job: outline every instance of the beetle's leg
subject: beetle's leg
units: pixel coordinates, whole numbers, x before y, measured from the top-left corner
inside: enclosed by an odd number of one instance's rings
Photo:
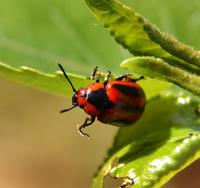
[[[90,78],[93,80],[97,77],[96,76],[98,70],[98,66],[96,66],[93,70],[93,71]]]
[[[136,79],[132,78],[131,79],[129,74],[124,74],[126,75],[123,75],[117,78],[116,80],[118,81],[125,80],[123,79],[128,80],[134,82],[136,82],[140,80],[144,79],[144,76],[142,76]]]
[[[106,86],[108,82],[111,75],[111,71],[108,71],[105,77],[104,81],[103,85],[104,83],[104,86]]]
[[[98,66],[96,66],[93,70],[92,74],[91,75],[91,79],[93,79],[94,80],[96,76],[98,68]]]
[[[105,79],[103,80],[108,81],[111,75],[111,71],[108,71],[106,74]]]
[[[140,80],[144,79],[144,76],[140,76],[140,77],[136,79],[132,79],[136,82]]]
[[[124,79],[127,79],[128,78],[128,74],[124,74],[126,75],[122,75],[116,79],[114,80],[120,81]]]
[[[111,172],[109,172],[105,175],[108,176],[111,178],[117,179],[121,179],[123,181],[119,187],[120,188],[125,188],[134,184],[134,179],[131,178],[127,176],[128,177],[121,177],[113,176],[109,173]]]
[[[124,179],[124,181],[120,186],[120,188],[127,188],[125,187],[130,186],[134,184],[134,180],[128,177]]]
[[[98,66],[96,66],[93,70],[93,71],[90,77],[87,77],[87,79],[95,80],[97,84],[98,82],[99,84],[99,77],[97,76]]]
[[[83,136],[87,136],[89,138],[90,137],[87,133],[83,132],[82,128],[83,129],[86,127],[91,125],[91,123],[92,125],[95,120],[95,116],[93,116],[90,118],[88,117],[86,118],[84,123],[78,127],[78,129],[79,133]]]

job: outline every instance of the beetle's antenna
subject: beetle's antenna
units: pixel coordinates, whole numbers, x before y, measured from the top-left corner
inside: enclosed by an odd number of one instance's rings
[[[60,113],[63,113],[71,110],[77,107],[79,105],[75,105],[70,108],[61,110]]]
[[[71,81],[67,75],[64,69],[61,64],[58,63],[59,68],[60,68],[64,75],[66,79],[67,79],[71,86],[73,91],[76,92],[76,90]]]

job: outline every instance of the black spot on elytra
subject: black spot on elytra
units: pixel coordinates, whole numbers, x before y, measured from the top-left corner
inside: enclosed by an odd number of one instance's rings
[[[144,92],[139,88],[128,86],[127,85],[113,84],[113,85],[112,87],[118,90],[122,93],[126,95],[126,96],[133,97],[145,97]]]
[[[100,111],[106,108],[111,105],[108,99],[108,97],[106,93],[105,89],[101,88],[102,89],[99,89],[95,91],[91,91],[87,96],[87,100],[88,102],[96,107],[96,109]]]

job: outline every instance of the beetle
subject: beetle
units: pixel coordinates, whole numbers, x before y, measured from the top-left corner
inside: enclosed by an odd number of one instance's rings
[[[96,81],[83,88],[75,89],[73,84],[67,75],[64,69],[61,64],[58,64],[65,77],[71,86],[74,93],[72,97],[72,107],[64,110],[60,111],[60,113],[66,112],[75,108],[75,107],[79,107],[85,111],[90,117],[86,118],[83,124],[78,127],[79,132],[81,135],[89,137],[89,135],[83,131],[84,128],[93,124],[96,119],[103,123],[121,127],[125,126],[129,126],[139,120],[143,113],[145,108],[146,100],[144,91],[140,85],[136,82],[144,78],[143,75],[137,79],[130,78],[130,76],[126,74],[119,77],[114,80],[109,81],[111,73],[109,70],[103,83],[100,83],[99,77],[97,75],[97,67],[95,67],[91,76],[91,79]]]

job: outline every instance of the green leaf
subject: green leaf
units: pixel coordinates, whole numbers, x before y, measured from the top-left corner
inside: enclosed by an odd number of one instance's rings
[[[104,23],[105,27],[109,29],[111,34],[119,44],[128,49],[133,55],[142,56],[152,56],[159,57],[170,62],[170,63],[182,68],[188,71],[193,71],[191,72],[200,74],[200,52],[195,50],[191,47],[184,44],[178,41],[173,37],[168,34],[161,32],[153,25],[147,20],[130,8],[124,5],[116,0],[86,0],[88,5],[97,18]]]
[[[15,68],[0,62],[0,77],[6,79],[14,80],[17,82],[22,83],[29,86],[42,89],[48,92],[55,93],[53,94],[61,95],[69,97],[71,97],[73,93],[72,89],[69,84],[64,77],[61,71],[58,71],[54,74],[48,74],[28,67],[22,66],[19,68]],[[86,77],[73,74],[67,73],[70,79],[73,83],[75,87],[79,87],[80,85],[85,86],[90,82],[91,82],[91,80],[86,78]]]
[[[171,54],[192,64],[200,68],[200,51],[194,49],[194,48],[187,45],[179,41],[172,36],[166,33],[162,32],[161,32],[154,26],[147,21],[145,21],[144,25],[144,29],[147,33],[150,38],[150,39],[158,44],[165,50]]]
[[[161,92],[173,86],[172,85],[172,84],[168,82],[164,81],[158,80],[147,78],[144,79],[138,82],[142,87],[144,89],[147,100],[148,100],[154,97],[160,93]]]
[[[19,68],[18,69],[5,64],[0,62],[0,77],[6,79],[14,80],[19,83],[22,83],[26,85],[34,87],[39,89],[43,89],[45,91],[53,93],[57,95],[61,95],[63,96],[70,97],[72,96],[73,92],[69,84],[64,77],[63,78],[62,72],[58,71],[53,74],[49,74],[27,67],[23,66]],[[151,79],[146,79],[142,81],[141,80],[140,85],[144,88],[146,95],[146,97],[149,99],[153,97],[158,93],[162,91],[171,86],[171,84],[162,81],[158,81]],[[82,87],[86,87],[89,83],[93,82],[95,82],[87,78],[86,76],[74,75],[76,74],[67,73],[68,76],[76,88]],[[98,72],[98,75],[101,81],[103,81],[105,74]],[[113,78],[114,80],[114,75]]]
[[[52,0],[48,1],[48,4],[42,1],[29,0],[29,1],[22,0],[20,3],[16,0],[8,0],[6,1],[0,0],[1,5],[0,8],[0,61],[3,62],[14,69],[22,69],[19,67],[24,66],[46,74],[54,74],[54,72],[58,70],[57,64],[58,62],[66,66],[68,72],[73,72],[77,74],[83,74],[88,76],[93,68],[98,65],[102,71],[112,70],[113,73],[123,73],[116,65],[129,55],[125,51],[114,44],[113,41],[100,25],[96,24],[96,20],[92,17],[87,8],[84,1],[76,1],[70,0],[66,1],[62,0]],[[1,68],[2,78],[9,79],[28,85],[34,85],[30,81],[32,76],[31,73],[28,79],[19,80],[24,76],[13,76],[14,73],[2,72],[6,69]],[[49,78],[38,80],[34,87],[52,92],[58,94],[65,94],[59,90],[65,91],[65,88],[59,89],[56,92],[56,87],[49,84],[43,88],[44,82]],[[77,87],[85,85],[83,80]],[[148,39],[146,33],[147,43],[153,43]],[[149,93],[156,93],[155,89]],[[149,87],[147,82],[146,82],[145,86]],[[28,71],[25,77],[28,77]],[[157,84],[164,88],[161,84]],[[138,40],[138,45],[141,45]],[[78,12],[79,16],[75,13]],[[156,46],[160,48],[157,44]],[[53,90],[49,88],[54,88]]]
[[[73,72],[77,74],[84,74],[88,76],[94,67],[97,65],[104,71],[111,70],[116,73],[119,72],[119,67],[114,65],[122,60],[121,50],[120,50],[114,45],[112,40],[109,36],[105,35],[106,31],[99,26],[94,24],[96,22],[89,12],[84,1],[60,0],[49,0],[48,2],[31,0],[28,1],[24,0],[19,1],[15,0],[8,0],[6,1],[0,0],[0,60],[5,66],[10,67],[11,72],[9,73],[9,69],[0,66],[1,77],[5,79],[9,79],[44,90],[48,90],[50,92],[63,95],[67,89],[64,88],[64,82],[61,89],[57,80],[46,83],[43,82],[49,81],[49,77],[45,74],[54,74],[55,71],[59,70],[57,64],[59,62],[66,67],[67,72]],[[34,69],[34,72],[43,72],[42,77],[38,76],[37,81],[33,84],[35,78],[31,71],[26,71],[26,79],[24,79],[24,75],[18,75],[24,71],[12,71],[21,69],[21,66],[25,66],[29,69]],[[83,80],[77,83],[77,87],[84,86],[86,81]],[[80,15],[78,17],[76,12]],[[99,40],[97,39],[101,36]]]
[[[96,21],[91,15],[86,6],[84,1],[79,1],[67,0],[69,1],[60,0],[56,1],[52,0],[48,1],[48,4],[42,1],[29,0],[29,1],[22,0],[20,3],[16,0],[10,0],[4,1],[0,0],[0,51],[0,77],[4,79],[13,80],[19,83],[59,95],[71,97],[72,93],[70,86],[63,77],[55,72],[60,70],[57,65],[58,62],[65,66],[67,72],[72,72],[77,73],[69,75],[76,88],[83,87],[92,82],[85,77],[89,76],[94,67],[98,65],[100,70],[106,71],[111,70],[114,74],[119,73],[119,68],[115,65],[120,63],[124,57],[124,53],[114,44],[112,39],[101,26],[95,25]],[[171,85],[160,81],[153,84],[154,81],[149,79],[141,82],[146,92],[148,92],[148,98],[152,97],[160,91]],[[154,85],[155,90],[151,90],[150,85]],[[8,10],[14,14],[8,14]],[[75,12],[79,13],[78,18]]]
[[[98,19],[104,23],[105,27],[109,29],[111,33],[118,43],[120,43],[123,47],[128,49],[132,53],[135,55],[153,55],[167,58],[172,56],[164,50],[157,44],[150,40],[147,33],[143,30],[144,22],[144,18],[128,7],[125,6],[118,1],[114,0],[86,0],[87,3],[96,17]]]
[[[119,44],[128,49],[132,54],[140,56],[148,56],[146,57],[132,58],[125,61],[121,66],[126,68],[132,71],[135,71],[150,77],[154,77],[164,79],[171,82],[176,84],[196,94],[200,94],[200,77],[195,76],[200,74],[200,52],[195,50],[191,47],[184,44],[178,41],[173,37],[168,34],[159,31],[157,28],[144,18],[131,9],[125,6],[117,0],[86,0],[89,6],[97,18],[104,23]]]
[[[160,30],[171,34],[177,38],[177,39],[198,49],[200,48],[199,27],[200,26],[199,17],[200,5],[200,1],[196,0],[185,1],[179,0],[169,0],[165,1],[157,0],[144,1],[132,0],[123,0],[122,2],[133,8],[143,16],[149,20],[157,26]],[[179,11],[177,11],[177,6],[179,9]]]
[[[177,67],[171,65],[167,62],[159,58],[151,57],[135,57],[126,60],[122,62],[120,66],[127,69],[144,75],[149,77],[153,77],[171,82],[182,87],[183,88],[188,90],[197,95],[200,95],[200,77],[187,71],[181,69]]]
[[[200,116],[195,113],[195,111],[200,101],[199,98],[193,96],[176,90],[172,94],[171,90],[151,100],[148,104],[142,119],[133,126],[120,129],[115,139],[114,144],[108,154],[107,160],[105,162],[93,182],[93,188],[102,187],[103,184],[106,177],[111,177],[134,183],[132,187],[147,188],[160,187],[166,183],[171,178],[180,171],[200,157]],[[155,117],[151,115],[155,113]]]

